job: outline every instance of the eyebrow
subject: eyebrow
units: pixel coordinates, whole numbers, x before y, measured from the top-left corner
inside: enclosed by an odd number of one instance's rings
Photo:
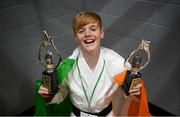
[[[98,27],[99,26],[94,24],[90,26],[90,28],[94,27]]]

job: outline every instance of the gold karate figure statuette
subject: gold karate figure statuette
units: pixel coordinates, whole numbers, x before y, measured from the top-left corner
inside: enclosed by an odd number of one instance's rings
[[[52,38],[48,35],[46,31],[44,31],[45,36],[40,46],[39,53],[39,60],[46,69],[47,70],[43,71],[42,76],[42,85],[48,89],[49,93],[49,95],[53,96],[54,95],[55,95],[58,89],[56,74],[54,70],[55,68],[54,62],[55,60],[53,55],[52,48],[54,49],[59,57],[59,62],[61,61],[61,57],[59,52],[55,46]],[[43,53],[44,51],[45,55],[43,57]]]
[[[147,66],[150,60],[150,56],[149,45],[150,42],[148,41],[142,40],[142,43],[126,58],[124,62],[124,66],[127,71],[125,80],[123,84],[123,87],[125,91],[126,95],[129,95],[129,90],[131,90],[131,89],[139,84],[141,80],[142,76],[140,72],[140,70],[141,70]],[[138,51],[140,50],[145,50],[146,54],[147,52],[148,58],[148,59],[146,63],[142,66],[140,66],[142,60],[140,59],[142,59],[140,55],[135,55],[131,63],[131,68],[128,64],[129,59],[131,58],[133,54],[134,54]]]

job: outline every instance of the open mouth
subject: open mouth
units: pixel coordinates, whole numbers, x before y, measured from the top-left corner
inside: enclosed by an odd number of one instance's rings
[[[87,44],[94,43],[96,41],[92,39],[87,39],[89,40],[85,40],[84,43]]]

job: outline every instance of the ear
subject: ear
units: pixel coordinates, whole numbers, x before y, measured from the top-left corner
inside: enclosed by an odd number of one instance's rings
[[[101,32],[101,39],[105,38],[104,37],[104,29],[102,27]]]
[[[77,43],[77,40],[78,42],[76,34],[74,34],[74,39]]]

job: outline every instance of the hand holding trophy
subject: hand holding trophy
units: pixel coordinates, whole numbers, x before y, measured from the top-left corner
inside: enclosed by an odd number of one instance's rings
[[[56,75],[55,70],[54,72],[55,66],[55,60],[52,49],[53,48],[59,57],[59,62],[61,61],[61,57],[59,52],[55,46],[52,38],[48,35],[46,31],[44,31],[45,36],[40,46],[39,53],[39,60],[46,69],[42,74],[42,85],[46,88],[48,89],[49,95],[54,96],[56,93],[58,89],[58,87]],[[45,55],[43,57],[43,53],[44,51]]]
[[[131,90],[131,89],[139,84],[141,80],[142,76],[141,72],[140,74],[140,70],[141,70],[145,67],[146,67],[150,60],[150,56],[149,45],[150,42],[148,41],[142,40],[142,42],[138,47],[138,48],[133,51],[125,60],[124,62],[124,66],[127,71],[125,80],[123,84],[123,88],[125,91],[126,95],[129,95],[129,90]],[[137,52],[138,51],[140,50],[145,50],[146,54],[147,52],[148,58],[148,59],[146,63],[142,66],[140,66],[141,64],[142,59],[140,55],[135,55],[131,63],[131,67],[128,67],[127,63],[133,54]]]

